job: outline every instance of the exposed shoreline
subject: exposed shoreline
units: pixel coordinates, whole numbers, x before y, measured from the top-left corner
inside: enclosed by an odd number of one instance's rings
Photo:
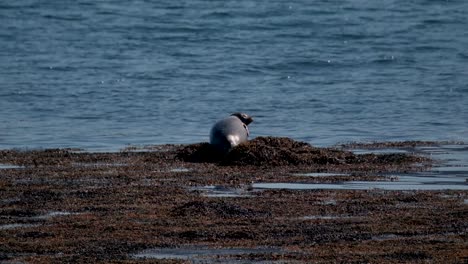
[[[417,151],[418,146],[437,146],[436,142],[418,142],[374,144],[371,149],[405,148],[405,153],[354,154],[349,146],[343,149],[321,148],[283,138],[261,138],[239,148],[227,157],[208,157],[204,144],[155,146],[144,150],[130,149],[113,153],[90,153],[72,150],[0,150],[0,196],[0,260],[41,263],[77,261],[81,262],[110,261],[127,262],[166,261],[170,263],[187,261],[198,262],[233,261],[240,258],[248,262],[262,261],[284,263],[355,261],[387,263],[403,262],[462,262],[468,258],[467,228],[468,208],[468,190],[386,190],[377,188],[361,190],[335,189],[265,189],[254,187],[259,183],[333,184],[347,182],[389,182],[402,180],[389,175],[409,174],[430,170],[435,161]]]

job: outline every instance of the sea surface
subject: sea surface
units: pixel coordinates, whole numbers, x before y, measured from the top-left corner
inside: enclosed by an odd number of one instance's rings
[[[72,147],[95,151],[116,151],[127,146],[174,143],[191,143],[207,141],[210,128],[215,121],[237,111],[244,111],[254,116],[255,121],[250,126],[251,136],[286,136],[320,146],[327,146],[350,141],[390,141],[413,140],[468,141],[468,1],[464,0],[385,0],[375,1],[353,0],[294,1],[256,0],[214,1],[203,0],[169,1],[78,0],[74,1],[48,0],[0,1],[0,149]]]

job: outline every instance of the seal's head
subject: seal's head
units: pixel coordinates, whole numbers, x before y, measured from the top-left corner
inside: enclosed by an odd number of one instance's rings
[[[253,123],[253,118],[250,116],[244,113],[236,112],[238,113],[234,113],[230,115],[233,116],[235,116],[239,118],[245,125],[249,125],[252,121]]]

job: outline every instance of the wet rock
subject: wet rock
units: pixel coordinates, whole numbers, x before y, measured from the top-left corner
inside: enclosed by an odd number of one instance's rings
[[[239,145],[234,148],[226,155],[219,153],[207,143],[202,143],[189,145],[181,149],[177,154],[177,158],[187,162],[197,162],[218,163],[221,165],[228,165],[245,166],[249,165],[258,166],[287,166],[310,165],[330,165],[368,163],[378,164],[415,162],[419,160],[413,156],[406,154],[366,154],[360,155],[347,151],[330,148],[320,148],[314,147],[307,143],[293,140],[289,138],[279,137],[259,137]]]
[[[322,148],[316,148],[304,142],[298,142],[288,138],[260,137],[243,144],[242,144],[232,150],[222,162],[225,165],[238,165],[273,166],[298,165],[321,164],[336,164],[343,163],[347,155],[352,155],[351,153],[343,151]]]
[[[236,205],[227,203],[223,201],[206,201],[208,202],[200,201],[193,201],[185,203],[181,206],[174,209],[173,211],[173,215],[178,216],[207,216],[228,217],[251,217],[262,214],[256,211],[245,208],[240,207]]]
[[[57,192],[53,190],[27,190],[22,193],[22,201],[27,202],[25,203],[32,202],[33,202],[37,200],[48,201],[62,201],[63,198],[61,193]]]
[[[413,261],[420,260],[418,261],[424,260],[429,261],[427,260],[433,259],[431,257],[426,254],[422,252],[392,252],[394,253],[384,254],[385,258],[392,259],[399,261],[403,261],[405,262],[409,261]]]
[[[177,158],[187,162],[215,162],[224,165],[251,165],[260,166],[264,165],[275,166],[294,165],[318,163],[322,164],[327,163],[340,163],[346,155],[351,155],[350,152],[336,150],[315,148],[308,144],[303,142],[299,142],[288,138],[274,137],[259,137],[239,145],[234,148],[226,155],[219,153],[207,143],[192,144],[185,147],[178,152]]]
[[[33,217],[37,215],[37,213],[33,211],[28,210],[12,209],[3,209],[5,210],[0,210],[0,216],[17,217]]]
[[[177,152],[176,157],[177,159],[188,162],[208,162],[206,163],[220,162],[224,158],[224,154],[220,153],[213,147],[209,143],[205,142],[206,143],[200,143],[187,145]]]
[[[417,262],[423,261],[461,263],[466,259],[466,227],[468,194],[466,190],[446,190],[424,191],[420,190],[390,191],[378,188],[366,190],[328,189],[319,190],[257,189],[252,186],[259,183],[291,183],[320,184],[336,182],[383,180],[385,175],[401,175],[413,164],[419,171],[421,157],[411,154],[410,146],[403,154],[395,154],[385,151],[380,154],[358,154],[335,148],[320,148],[286,138],[260,137],[238,147],[226,156],[212,152],[208,143],[156,146],[146,151],[126,151],[110,153],[81,153],[54,150],[50,151],[0,151],[0,164],[25,164],[23,169],[1,170],[0,190],[0,261],[41,263],[66,262],[92,263],[101,262],[159,262],[150,259],[134,258],[135,253],[148,249],[157,248],[164,252],[164,248],[202,248],[202,260],[209,263],[211,255],[216,255],[214,261],[280,263],[374,262],[378,263]],[[204,190],[212,186],[250,194],[245,196],[206,196]],[[227,250],[234,248],[261,248],[261,251],[222,251],[203,253],[213,248]],[[329,176],[304,176],[312,172],[328,173]],[[164,263],[181,263],[181,259],[171,259]]]
[[[32,232],[26,232],[20,233],[16,236],[18,237],[25,238],[35,238],[33,239],[42,238],[47,238],[56,236],[52,233],[44,232],[34,231],[30,231]]]

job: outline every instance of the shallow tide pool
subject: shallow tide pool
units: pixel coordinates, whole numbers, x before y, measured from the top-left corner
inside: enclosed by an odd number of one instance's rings
[[[251,184],[253,189],[281,189],[304,190],[370,190],[374,189],[391,190],[468,190],[468,147],[465,145],[445,145],[436,147],[417,147],[413,149],[402,148],[385,149],[384,154],[393,153],[412,152],[427,156],[435,160],[435,164],[430,170],[421,172],[406,173],[388,174],[389,181],[347,181],[335,183],[298,183],[292,182],[274,183],[260,182]],[[347,176],[344,174],[329,172],[324,173],[315,173],[295,174],[299,176],[326,177],[333,176]],[[382,149],[363,149],[354,150],[357,154],[368,153],[382,154]]]

